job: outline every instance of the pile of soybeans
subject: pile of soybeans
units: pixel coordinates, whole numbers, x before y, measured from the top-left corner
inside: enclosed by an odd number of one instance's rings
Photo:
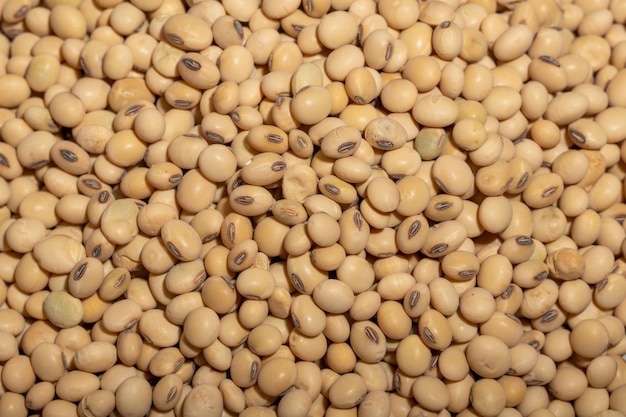
[[[626,0],[0,0],[0,417],[448,417],[626,417],[626,190]]]

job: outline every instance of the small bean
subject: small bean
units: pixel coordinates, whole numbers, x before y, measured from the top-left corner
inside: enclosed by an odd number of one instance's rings
[[[470,168],[462,159],[449,155],[443,155],[436,159],[432,167],[432,174],[438,187],[447,194],[462,196],[469,190],[472,185],[472,176]]]
[[[276,358],[264,363],[260,368],[258,375],[258,384],[263,393],[270,396],[277,396],[283,393],[292,387],[295,383],[297,377],[295,363],[289,359],[283,358]]]
[[[474,323],[482,323],[488,320],[495,311],[496,307],[495,301],[488,291],[478,287],[464,292],[459,299],[459,305],[460,311],[466,319]]]
[[[137,362],[141,353],[141,349],[143,342],[140,335],[138,333],[130,332],[124,332],[119,334],[116,343],[118,359],[125,365],[130,366],[134,366]]]
[[[486,378],[496,378],[502,376],[509,369],[511,361],[511,356],[508,347],[499,339],[493,336],[481,335],[473,339],[467,347],[466,353],[468,362],[473,371]]]
[[[558,95],[549,103],[544,115],[546,119],[554,122],[559,125],[563,125],[568,124],[576,120],[586,113],[589,102],[588,98],[580,93],[571,91]],[[566,102],[571,104],[566,111],[561,105]]]
[[[321,140],[321,150],[324,155],[330,158],[339,159],[353,155],[359,147],[362,139],[360,132],[355,128],[351,126],[340,126],[328,132]]]
[[[305,294],[301,294],[293,299],[291,305],[291,319],[295,326],[304,335],[310,337],[316,336],[322,333],[326,324],[324,313],[322,309],[315,304],[312,297]]]
[[[431,376],[419,376],[413,384],[411,390],[416,401],[427,409],[432,410],[442,410],[447,407],[450,400],[446,385],[440,380]]]
[[[451,344],[452,337],[451,330],[444,316],[436,310],[428,310],[420,316],[418,324],[419,332],[420,336],[426,345],[433,349],[442,350]]]
[[[182,331],[179,327],[168,321],[163,311],[156,309],[145,311],[139,321],[139,331],[144,339],[150,343],[152,343],[159,347],[167,347],[172,346],[178,342]]]
[[[432,37],[433,49],[439,57],[445,60],[451,60],[460,54],[463,44],[463,32],[461,27],[455,23],[448,20],[446,20],[437,25],[433,31]]]
[[[527,187],[522,194],[525,202],[532,208],[539,208],[546,207],[551,204],[559,198],[563,191],[563,181],[561,177],[553,173],[549,173],[530,177]]]
[[[419,336],[414,334],[408,336],[401,340],[397,347],[396,354],[398,365],[398,369],[400,370],[410,377],[416,377],[423,374],[427,370],[430,365],[431,359],[431,353],[429,348]]]
[[[436,128],[448,126],[454,122],[458,115],[458,106],[448,97],[437,95],[432,95],[419,98],[412,110],[413,117],[421,124],[428,127]]]
[[[287,167],[284,158],[280,155],[268,152],[266,153],[261,153],[256,155],[243,166],[241,172],[242,179],[249,185],[268,186],[281,180]]]
[[[506,405],[506,398],[505,391],[501,384],[496,380],[492,379],[479,379],[472,387],[470,393],[472,406],[476,411],[482,415],[496,415],[502,412]]]
[[[467,232],[460,223],[454,220],[450,220],[438,224],[430,228],[428,235],[421,251],[426,254],[432,257],[442,257],[453,251],[457,250],[461,245],[467,236]]]
[[[341,46],[351,43],[357,37],[357,21],[352,15],[344,11],[336,11],[327,14],[321,18],[317,31],[317,33],[321,43],[326,47],[330,49],[336,49]]]
[[[196,231],[187,223],[181,220],[168,220],[161,228],[161,237],[169,251],[177,258],[184,261],[189,261],[196,260],[199,256],[201,248],[201,241]]]
[[[230,203],[234,210],[238,213],[245,216],[254,216],[262,214],[268,211],[271,207],[273,203],[273,199],[270,193],[265,189],[258,186],[248,185],[241,185],[231,192],[229,199]]]
[[[512,25],[498,36],[493,46],[494,55],[495,55],[497,59],[504,61],[510,61],[518,57],[527,51],[531,46],[533,39],[533,34],[531,29],[526,25],[521,24],[517,25]]]
[[[394,340],[400,340],[409,335],[412,328],[412,322],[411,317],[409,317],[401,303],[396,301],[384,301],[380,306],[377,315],[378,324],[387,337]]]
[[[57,381],[56,388],[56,393],[59,398],[68,401],[80,401],[85,396],[91,392],[96,391],[100,386],[100,382],[97,376],[93,374],[78,370],[74,370],[65,374]]]
[[[53,401],[55,394],[55,388],[53,384],[47,381],[43,381],[35,384],[26,394],[24,398],[25,399],[26,407],[31,410],[42,410],[49,402]]]
[[[188,51],[197,51],[205,49],[210,45],[213,38],[211,30],[207,23],[199,17],[188,14],[181,14],[169,17],[163,26],[164,37],[175,46]],[[198,36],[201,32],[204,36]]]
[[[315,302],[321,309],[328,313],[335,314],[340,314],[349,310],[354,299],[354,294],[352,289],[348,284],[338,280],[327,280],[317,285],[313,291],[312,295]]]
[[[433,196],[428,203],[428,206],[425,208],[424,213],[429,219],[440,222],[441,221],[453,220],[459,216],[463,208],[462,200],[458,197],[445,194],[438,194],[440,195]]]
[[[358,321],[352,324],[350,335],[350,343],[357,356],[362,360],[369,363],[374,363],[379,361],[384,356],[385,352],[386,337],[380,328],[374,323],[370,321]]]
[[[237,298],[237,293],[235,289],[235,283],[229,279],[219,276],[211,276],[207,278],[202,287],[202,296],[204,304],[220,314],[225,314],[234,306]]]
[[[102,390],[93,391],[85,396],[80,402],[78,406],[79,414],[90,412],[97,416],[106,415],[111,412],[112,412],[115,407],[115,397],[114,393],[102,389]]]
[[[98,373],[109,369],[117,362],[117,349],[112,343],[95,341],[85,346],[84,346],[77,351],[74,357],[74,365],[80,370],[87,372]]]
[[[53,382],[57,382],[66,371],[67,364],[67,360],[62,348],[55,344],[49,342],[45,342],[36,346],[31,353],[31,363],[34,371],[38,378],[44,381]]]
[[[111,301],[116,299],[124,293],[130,284],[131,276],[130,272],[126,268],[118,267],[109,271],[105,276],[98,290],[98,295],[105,301]]]
[[[616,374],[617,370],[617,364],[613,358],[605,356],[601,356],[592,360],[587,367],[585,372],[587,381],[588,381],[590,386],[597,388],[606,387],[610,383],[609,378],[612,381]]]
[[[570,342],[575,353],[588,358],[593,358],[602,354],[608,346],[608,334],[605,327],[601,323],[596,320],[590,319],[582,321],[575,326],[570,334]],[[584,339],[586,343],[580,343]],[[588,342],[593,341],[592,344]]]
[[[169,347],[160,350],[151,357],[148,364],[150,373],[157,377],[164,377],[178,371],[184,365],[184,358],[180,350],[175,347]]]
[[[121,413],[131,416],[139,416],[143,415],[149,411],[152,401],[152,392],[150,384],[144,379],[138,376],[134,376],[128,378],[123,381],[115,392],[115,405],[117,410]]]
[[[73,297],[68,293],[64,291],[56,291],[49,294],[44,303],[44,311],[48,319],[57,326],[62,328],[66,328],[74,326],[80,323],[83,317],[83,307],[79,300]]]

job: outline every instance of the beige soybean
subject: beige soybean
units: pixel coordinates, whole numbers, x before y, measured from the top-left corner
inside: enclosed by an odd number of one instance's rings
[[[31,251],[37,242],[44,238],[46,228],[43,222],[39,218],[22,217],[9,225],[4,234],[4,238],[11,249],[19,253],[26,253]]]
[[[235,289],[235,283],[229,279],[221,276],[210,276],[204,282],[201,293],[205,305],[220,314],[227,313],[234,306],[237,299],[237,293]]]
[[[454,220],[450,220],[435,225],[431,227],[423,247],[421,251],[429,256],[437,258],[445,255],[458,249],[466,238],[467,236],[467,232],[463,226],[458,222]]]
[[[270,152],[256,155],[244,165],[241,171],[241,177],[246,183],[252,185],[267,186],[277,182],[281,179],[287,166],[282,156]]]
[[[520,312],[524,317],[531,318],[537,318],[548,312],[558,297],[558,286],[552,279],[545,279],[537,286],[525,291],[520,308]]]
[[[603,353],[608,345],[608,334],[605,327],[601,323],[596,320],[588,319],[581,322],[573,328],[570,334],[570,342],[575,353],[588,358],[593,358]],[[583,344],[582,342],[583,338],[587,341]]]
[[[432,38],[433,50],[439,57],[445,60],[451,60],[459,55],[463,45],[463,33],[461,27],[453,22],[447,20],[440,23],[433,31]]]
[[[320,308],[328,313],[335,314],[339,314],[344,313],[349,310],[353,303],[354,295],[352,288],[346,283],[339,280],[327,280],[317,285],[313,291],[312,296],[314,301]]]
[[[66,371],[67,366],[67,359],[62,348],[55,344],[48,342],[43,342],[35,347],[31,353],[31,363],[34,371],[38,378],[44,381],[55,382],[59,380],[61,376],[63,376]]]
[[[139,416],[147,413],[150,408],[152,401],[152,392],[150,384],[144,379],[138,376],[133,376],[123,381],[115,392],[115,405],[117,410],[121,413],[131,416]]]
[[[487,321],[480,326],[480,330],[481,334],[496,336],[502,339],[509,346],[513,347],[520,341],[523,335],[523,331],[521,323],[515,316],[498,311],[496,311]]]
[[[375,324],[369,321],[358,321],[352,325],[350,333],[350,343],[354,350],[356,355],[362,360],[369,363],[374,363],[379,361],[384,356],[386,339],[381,329]]]
[[[442,314],[435,310],[428,310],[420,316],[418,324],[419,333],[426,345],[434,349],[442,350],[449,346],[452,340],[452,335],[450,327]]]
[[[207,276],[203,263],[200,259],[196,259],[188,262],[182,262],[175,265],[167,271],[164,282],[166,289],[172,294],[184,294],[198,289]]]
[[[1,331],[0,335],[1,341],[0,357],[2,357],[5,361],[9,359],[14,356],[18,355],[18,341],[14,336],[7,332]]]
[[[617,203],[617,199],[613,193],[618,192],[615,186],[618,185],[614,176],[607,174],[603,174],[591,188],[589,191],[589,200],[590,208],[598,211],[602,211]]]
[[[412,328],[412,320],[405,311],[402,303],[395,301],[384,301],[379,308],[377,315],[378,323],[384,333],[391,339],[396,340],[400,340],[409,335]]]
[[[470,167],[461,159],[451,155],[443,155],[436,159],[432,167],[432,173],[437,186],[443,191],[448,194],[461,196],[469,190],[473,183],[471,171]]]
[[[420,376],[415,381],[412,387],[412,392],[414,397],[425,409],[434,411],[438,410],[442,410],[448,406],[450,399],[450,395],[446,386],[443,381],[432,376]]]
[[[328,393],[330,402],[335,406],[341,408],[347,408],[355,406],[360,403],[367,392],[367,389],[361,376],[355,373],[347,373],[338,377],[331,385]]]
[[[111,301],[116,299],[124,293],[130,284],[131,276],[130,271],[123,267],[118,267],[110,270],[105,276],[98,290],[98,296],[102,298],[105,301]]]
[[[452,124],[456,119],[458,115],[458,106],[448,97],[437,95],[433,95],[420,98],[419,97],[412,111],[413,116],[418,123],[430,127],[444,127]]]
[[[144,312],[139,321],[139,331],[146,341],[149,341],[160,347],[166,347],[173,346],[179,340],[182,329],[167,320],[165,313],[160,310],[154,309]]]
[[[585,114],[589,103],[588,98],[580,93],[573,92],[566,92],[556,96],[549,104],[544,115],[546,119],[550,120],[559,125],[565,125],[571,123]],[[570,106],[566,109],[562,107],[565,102],[570,103]]]
[[[568,150],[556,158],[552,163],[552,171],[560,176],[565,184],[576,184],[584,178],[585,172],[587,170],[579,169],[572,169],[574,166],[583,168],[589,166],[589,160],[582,154],[574,150]]]
[[[259,371],[258,378],[258,384],[260,389],[266,394],[272,396],[280,395],[290,388],[295,384],[297,376],[297,370],[294,362],[289,359],[283,358],[277,358],[269,361],[262,365]]]
[[[420,56],[418,55],[408,60],[402,72],[403,78],[408,80],[413,83],[418,92],[424,92],[433,89],[439,82],[441,78],[441,69],[437,62],[434,58],[427,56]],[[428,30],[432,30],[429,27]]]
[[[594,295],[594,301],[602,308],[611,308],[616,306],[621,303],[624,297],[624,289],[622,289],[622,284],[619,280],[619,275],[613,274],[609,274],[605,279],[596,284]]]
[[[338,159],[348,157],[354,154],[360,145],[362,137],[358,129],[350,126],[341,126],[329,131],[321,140],[320,148],[323,154],[328,157]]]
[[[368,200],[375,209],[384,212],[391,212],[396,209],[400,202],[400,193],[392,180],[384,177],[378,177],[369,182],[367,189],[367,196]]]
[[[24,196],[20,203],[19,208],[15,210],[20,214],[21,217],[32,217],[40,219],[48,229],[57,225],[60,220],[54,209],[59,200],[59,198],[50,192],[46,191],[35,191]]]
[[[139,208],[132,199],[121,199],[113,202],[104,210],[101,217],[102,231],[105,236],[111,243],[118,244],[125,244],[130,242],[138,233],[137,220],[136,220],[139,213]]]
[[[82,400],[83,397],[92,392],[100,388],[100,381],[96,375],[86,372],[78,370],[73,370],[63,375],[56,383],[56,393],[58,398],[68,401],[76,402]]]
[[[180,369],[184,363],[184,358],[180,350],[174,347],[167,347],[169,348],[160,349],[149,359],[148,368],[151,374],[158,377],[163,377],[167,375],[172,374]]]
[[[95,341],[85,346],[84,346],[77,351],[74,357],[74,364],[79,370],[96,373],[110,369],[117,361],[117,349],[112,343]]]
[[[459,298],[453,285],[448,279],[438,277],[427,283],[430,297],[431,306],[435,308],[440,313],[446,316],[449,316],[455,312],[459,305]]]
[[[198,258],[201,250],[201,241],[196,231],[187,223],[181,220],[168,220],[161,228],[161,237],[169,251],[177,258],[184,261],[191,261]]]
[[[55,388],[53,384],[47,381],[43,381],[35,384],[26,394],[24,397],[26,405],[30,410],[42,410],[49,402],[53,401],[55,394]]]
[[[466,291],[459,297],[459,311],[468,321],[475,323],[484,323],[492,316],[496,308],[496,304],[492,295],[487,290],[477,287]]]
[[[125,365],[131,366],[137,363],[140,355],[143,343],[141,337],[138,333],[130,332],[124,332],[119,334],[116,343],[118,359]]]
[[[324,315],[324,311],[316,305],[312,297],[306,294],[302,294],[292,299],[291,308],[291,319],[295,326],[303,335],[313,337],[322,333],[326,325],[326,321]]]
[[[208,47],[213,39],[211,30],[207,23],[199,17],[189,14],[180,14],[172,16],[165,21],[163,28],[164,35],[167,40],[179,48],[190,51],[197,51],[202,50]]]
[[[318,25],[317,34],[322,44],[329,49],[335,49],[343,45],[349,44],[351,42],[356,38],[358,29],[356,19],[346,11],[336,11],[327,14],[321,18]]]
[[[609,379],[612,381],[616,374],[617,370],[617,364],[614,359],[608,356],[600,356],[592,360],[587,367],[585,373],[590,386],[597,388],[608,386],[610,384]]]
[[[471,369],[478,374],[486,378],[497,378],[505,374],[510,367],[511,357],[509,349],[504,342],[494,336],[480,335],[471,340],[467,348],[466,353],[467,359]]]
[[[82,399],[78,405],[79,415],[88,413],[89,412],[97,416],[104,415],[112,412],[115,407],[115,395],[111,391],[101,390],[96,390],[88,394]]]
[[[547,173],[535,176],[534,176],[529,179],[527,187],[522,194],[525,203],[533,208],[539,208],[546,207],[558,199],[562,193],[563,189],[563,179],[555,173]]]
[[[139,319],[142,313],[141,306],[137,303],[129,299],[116,302],[106,309],[102,317],[103,326],[109,331],[114,332],[120,332],[129,329],[135,325]]]
[[[408,316],[412,318],[417,318],[426,310],[430,303],[430,295],[429,288],[423,283],[417,283],[407,290],[403,300],[403,306]]]
[[[480,379],[474,383],[471,389],[470,395],[472,407],[481,415],[490,416],[497,415],[505,409],[506,401],[505,390],[499,382],[493,379]]]
[[[519,25],[513,25],[500,34],[493,45],[493,51],[496,58],[502,61],[510,61],[518,57],[527,51],[531,46],[533,39],[533,31],[526,25],[521,24]]]
[[[270,209],[273,202],[273,199],[269,191],[259,186],[247,185],[241,185],[232,191],[229,198],[230,203],[234,210],[238,213],[245,216],[254,216],[262,214],[266,212]]]

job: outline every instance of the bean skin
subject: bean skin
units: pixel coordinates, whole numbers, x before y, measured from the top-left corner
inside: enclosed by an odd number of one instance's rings
[[[0,415],[84,416],[145,415],[306,417],[412,415],[594,416],[623,414],[626,304],[624,206],[626,47],[626,9],[620,1],[529,1],[300,0],[148,1],[41,2],[4,0],[1,14],[0,59],[0,248]]]

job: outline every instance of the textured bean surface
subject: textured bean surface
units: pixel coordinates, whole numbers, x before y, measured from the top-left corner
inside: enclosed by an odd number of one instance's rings
[[[0,416],[122,416],[415,417],[419,416],[626,417],[626,1],[619,0],[0,0]]]

